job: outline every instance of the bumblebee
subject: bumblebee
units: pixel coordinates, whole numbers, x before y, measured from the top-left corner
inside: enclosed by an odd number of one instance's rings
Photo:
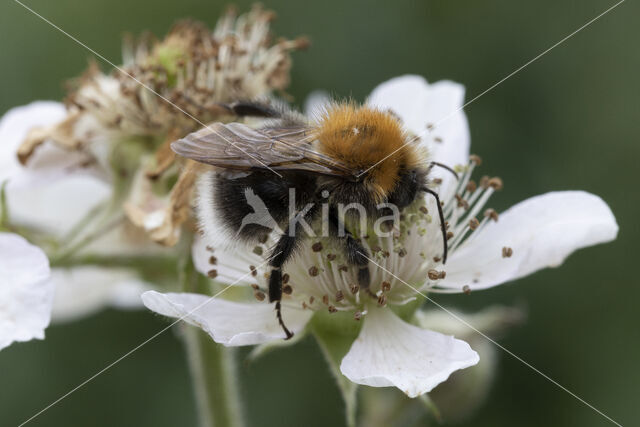
[[[294,225],[301,221],[313,224],[323,219],[330,238],[343,248],[347,262],[357,268],[360,289],[367,290],[370,284],[369,255],[359,239],[345,227],[344,219],[339,216],[339,205],[357,203],[372,218],[378,218],[386,212],[378,207],[393,205],[401,210],[426,193],[435,198],[441,225],[443,244],[443,262],[447,257],[446,228],[438,194],[430,186],[429,173],[433,166],[449,167],[433,162],[429,162],[414,138],[404,131],[401,122],[393,113],[351,103],[333,103],[313,122],[296,112],[266,104],[251,102],[239,102],[225,107],[236,116],[256,116],[264,119],[261,126],[254,128],[238,122],[213,124],[171,144],[173,149],[179,156],[216,167],[205,187],[216,216],[227,230],[236,234],[237,240],[248,243],[265,238],[274,229],[262,224],[246,223],[243,219],[255,212],[246,198],[247,191],[260,199],[282,232],[270,253],[269,302],[275,302],[277,318],[288,339],[294,336],[286,326],[281,313],[283,267],[294,255],[302,240],[308,237],[308,231]]]

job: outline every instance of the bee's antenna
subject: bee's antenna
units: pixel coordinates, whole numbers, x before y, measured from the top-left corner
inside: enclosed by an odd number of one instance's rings
[[[458,175],[455,171],[455,170],[448,166],[444,164],[437,162],[434,161],[430,163],[430,167],[437,166],[446,170],[452,173],[456,179],[457,180],[459,179]]]
[[[438,210],[439,217],[440,221],[443,240],[443,246],[444,250],[443,255],[443,264],[445,264],[447,260],[448,251],[447,234],[444,216],[438,193],[426,187],[423,187],[422,190],[430,194],[435,198]]]

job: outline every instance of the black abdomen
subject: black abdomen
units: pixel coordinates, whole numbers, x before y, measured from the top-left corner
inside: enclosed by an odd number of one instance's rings
[[[271,231],[274,222],[284,231],[289,218],[290,193],[294,196],[295,211],[299,210],[312,200],[316,185],[316,178],[307,174],[291,172],[280,172],[283,177],[279,177],[270,171],[256,171],[245,177],[231,179],[216,175],[214,181],[214,208],[218,217],[243,241],[256,241]]]

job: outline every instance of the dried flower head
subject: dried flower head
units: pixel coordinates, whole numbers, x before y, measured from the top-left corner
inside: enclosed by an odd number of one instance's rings
[[[275,14],[256,5],[246,14],[238,16],[232,8],[222,16],[212,32],[203,24],[192,21],[183,21],[176,24],[161,42],[146,34],[134,42],[130,37],[124,42],[122,66],[106,75],[93,63],[84,75],[72,82],[73,89],[66,99],[67,116],[55,125],[45,128],[32,129],[18,150],[18,157],[23,164],[27,163],[35,150],[47,140],[69,150],[79,150],[87,155],[86,165],[94,165],[107,172],[121,196],[127,216],[134,224],[145,229],[153,240],[165,245],[174,245],[178,239],[181,225],[187,219],[195,166],[188,164],[179,169],[169,143],[213,121],[230,121],[237,119],[225,104],[235,100],[259,98],[284,89],[289,84],[290,51],[306,47],[306,39],[272,41],[269,25]]]

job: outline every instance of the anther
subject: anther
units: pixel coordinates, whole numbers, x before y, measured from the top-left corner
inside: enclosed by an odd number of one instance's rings
[[[468,285],[464,285],[462,289],[464,294],[469,295],[471,292],[471,290],[469,286]]]
[[[249,266],[251,273],[251,275],[255,277],[256,275],[257,277],[257,271],[255,266],[251,265]]]
[[[322,298],[322,300],[323,304],[328,305],[329,303],[329,299],[328,295],[324,295]]]
[[[476,218],[472,218],[469,222],[469,228],[472,230],[474,230],[479,226],[479,222]]]
[[[502,189],[503,187],[503,182],[501,178],[497,177],[494,177],[490,179],[489,178],[488,185],[491,187],[495,190],[498,191]]]
[[[381,288],[383,292],[387,292],[390,291],[391,287],[391,284],[389,282],[385,281],[383,281],[381,287]]]
[[[315,252],[320,252],[322,250],[323,246],[321,242],[317,242],[312,245],[312,250]]]
[[[335,306],[331,305],[328,308],[329,313],[336,313],[338,311]]]
[[[362,316],[362,313],[359,311],[358,311],[354,313],[354,320],[358,321],[361,320]]]
[[[438,178],[434,178],[432,181],[434,185],[439,185],[443,183],[442,179]]]
[[[255,248],[254,246],[253,253],[254,253],[259,256],[261,256],[263,255],[263,251],[262,247],[258,246],[256,246]]]
[[[259,236],[258,241],[263,244],[267,242],[268,238],[268,236],[267,234],[263,234]]]
[[[282,282],[283,284],[287,284],[289,282],[290,278],[289,274],[288,273],[284,273],[282,277]]]
[[[309,308],[305,301],[303,301],[302,304],[303,309],[305,309]]]
[[[208,277],[213,279],[217,277],[218,273],[217,274],[217,270],[213,269],[207,272]]]
[[[350,286],[350,290],[352,294],[357,294],[359,291],[359,285],[355,284],[351,284]]]
[[[346,265],[342,265],[338,267],[338,270],[342,272],[346,272],[348,271],[348,267]]]
[[[258,285],[256,284],[251,284],[251,286],[255,291],[256,289],[256,291],[260,289]]]
[[[469,157],[469,160],[476,165],[479,166],[482,164],[482,160],[480,156],[473,154],[472,153]]]
[[[215,249],[211,246],[206,246],[206,250],[210,252],[213,252],[214,250]]]
[[[264,301],[265,299],[265,295],[264,293],[260,291],[256,291],[255,293],[254,291],[254,297],[259,301]]]
[[[398,251],[398,256],[401,257],[403,257],[407,255],[407,253],[406,249],[402,248]]]
[[[315,266],[313,266],[309,268],[308,272],[311,277],[314,277],[318,276],[319,272],[319,269]]]
[[[488,217],[496,222],[498,221],[499,217],[498,213],[493,209],[489,208],[490,209],[485,210],[484,215],[486,217]]]
[[[489,184],[489,177],[485,175],[486,176],[482,176],[479,182],[479,186],[484,189],[488,188]]]
[[[503,247],[502,250],[502,257],[504,258],[508,258],[512,256],[513,252],[512,248],[508,247]]]
[[[427,274],[428,274],[429,279],[434,281],[439,279],[440,275],[440,272],[434,269],[430,269]]]
[[[336,259],[336,255],[331,253],[327,254],[327,257],[328,261],[334,261]]]
[[[419,210],[424,214],[428,214],[428,209],[424,206],[420,206]]]
[[[309,304],[312,305],[314,303],[315,299],[315,298],[313,295],[309,297]]]
[[[442,138],[438,137],[436,137],[435,136],[434,141],[438,143],[442,143],[443,139],[442,141]]]
[[[446,236],[447,238],[447,240],[449,240],[454,236],[453,232],[449,232],[451,231],[447,232]]]
[[[214,256],[210,256],[209,260],[209,264],[214,265],[218,264],[217,263],[217,258]]]
[[[477,187],[476,181],[470,180],[467,184],[466,188],[469,193],[472,193],[476,191]]]
[[[340,290],[338,290],[335,296],[335,301],[338,302],[342,301],[344,299],[344,295],[342,291]]]
[[[436,256],[434,258],[433,256],[433,261],[437,263],[441,261],[441,258]]]
[[[283,293],[287,295],[291,295],[293,290],[291,286],[290,285],[287,285],[283,286]]]
[[[466,210],[468,210],[469,206],[468,202],[461,196],[459,194],[455,194],[455,197],[457,201],[457,207],[462,208],[463,208]]]

